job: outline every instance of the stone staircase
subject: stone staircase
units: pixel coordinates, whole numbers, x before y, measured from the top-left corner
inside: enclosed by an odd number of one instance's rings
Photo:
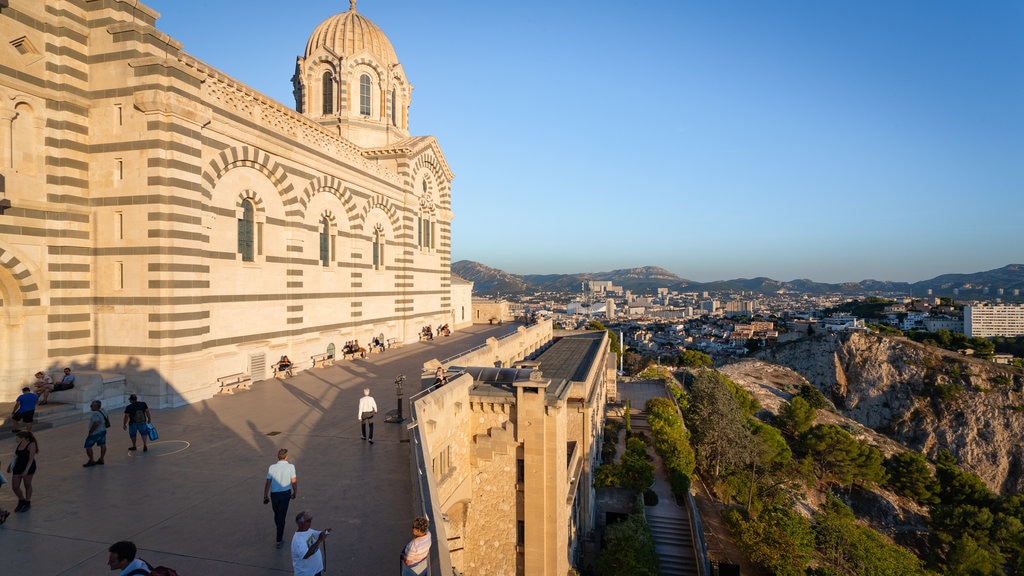
[[[692,528],[685,508],[676,505],[666,478],[658,476],[652,488],[659,496],[659,505],[645,508],[645,514],[652,536],[658,556],[661,576],[699,576],[698,565],[694,549]],[[630,415],[631,428],[635,434],[641,432],[651,435],[650,428],[645,412],[632,408]]]
[[[87,421],[91,417],[91,412],[83,412],[76,404],[55,402],[51,400],[47,405],[37,406],[33,426],[33,432],[41,430],[74,423]],[[11,413],[13,409],[13,403],[5,403],[0,409],[0,430],[11,430],[15,424],[11,417]],[[112,423],[117,418],[111,418]],[[113,416],[120,416],[116,412]],[[112,414],[107,411],[108,417]],[[24,428],[24,423],[19,426]]]
[[[693,540],[689,520],[684,517],[676,517],[659,515],[657,509],[648,509],[647,518],[659,559],[661,576],[698,576],[698,567],[692,544]]]

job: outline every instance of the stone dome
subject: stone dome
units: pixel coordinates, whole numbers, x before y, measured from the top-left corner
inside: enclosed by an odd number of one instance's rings
[[[330,17],[317,26],[309,38],[304,56],[308,58],[321,47],[325,47],[337,55],[344,58],[367,50],[378,63],[388,69],[399,62],[393,47],[389,40],[379,27],[356,11],[356,0],[350,0],[350,10]]]

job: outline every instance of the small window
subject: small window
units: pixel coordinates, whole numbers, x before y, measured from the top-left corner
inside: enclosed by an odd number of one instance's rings
[[[242,202],[242,214],[238,221],[238,253],[242,256],[242,260],[246,262],[254,262],[254,253],[255,209],[251,200],[247,199]]]
[[[323,100],[322,111],[323,115],[328,115],[333,114],[333,102],[334,98],[333,87],[334,82],[332,73],[329,71],[323,74],[322,81],[322,96]]]
[[[397,97],[397,90],[392,89],[391,93],[390,104],[390,110],[391,124],[397,127],[397,110],[398,106]]]
[[[366,74],[360,75],[360,114],[364,116],[371,116],[371,91],[370,76]]]
[[[372,265],[375,270],[379,270],[382,268],[384,259],[384,245],[383,230],[378,229],[374,232],[372,244]]]
[[[326,267],[330,266],[331,252],[330,221],[325,217],[321,220],[320,243],[319,247],[320,259],[322,266]]]

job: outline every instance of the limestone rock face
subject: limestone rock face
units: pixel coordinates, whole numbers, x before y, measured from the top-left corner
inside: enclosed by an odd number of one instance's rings
[[[1024,491],[1024,401],[1021,394],[1024,378],[1020,370],[905,340],[869,334],[842,334],[814,336],[766,351],[761,359],[793,369],[823,392],[843,415],[886,435],[910,449],[922,451],[932,458],[942,448],[948,449],[959,461],[961,467],[980,476],[992,490],[1004,495]]]

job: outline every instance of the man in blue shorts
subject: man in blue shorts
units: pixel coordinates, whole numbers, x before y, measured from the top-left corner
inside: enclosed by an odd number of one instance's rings
[[[151,422],[151,414],[147,404],[138,400],[136,394],[132,394],[128,397],[130,402],[124,409],[123,428],[129,432],[132,445],[129,449],[131,452],[137,450],[137,435],[141,435],[143,444],[143,451],[147,453],[148,449],[149,426]]]
[[[92,412],[90,420],[88,435],[84,446],[89,459],[87,463],[83,464],[83,467],[91,467],[104,464],[104,459],[106,451],[106,416],[101,409],[101,402],[98,400],[93,400],[90,405]],[[94,460],[93,446],[100,445],[100,456],[98,460]]]

